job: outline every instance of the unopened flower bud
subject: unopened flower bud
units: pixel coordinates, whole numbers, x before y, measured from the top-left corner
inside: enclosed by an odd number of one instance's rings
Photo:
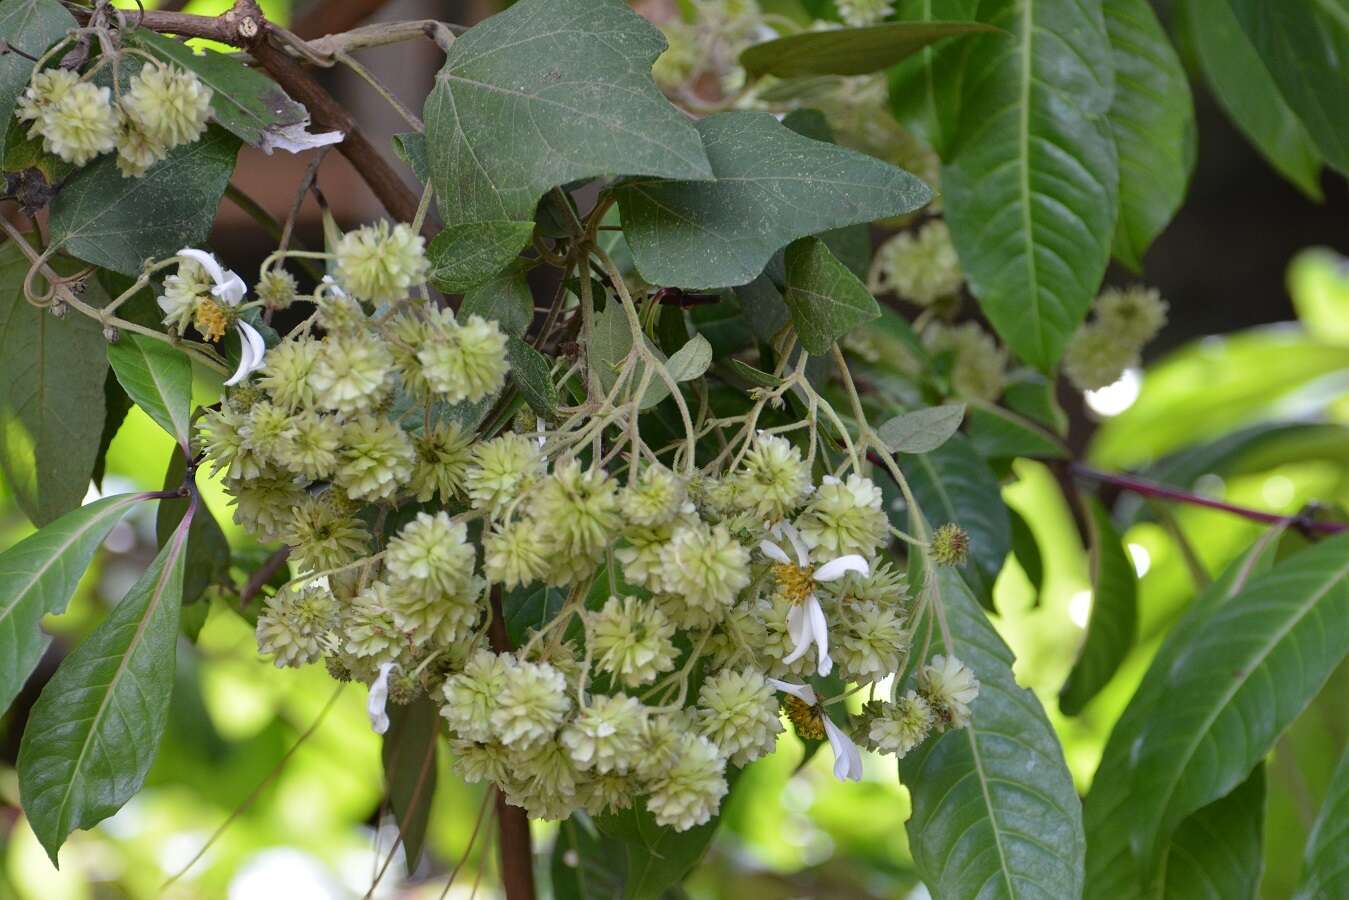
[[[951,522],[942,525],[934,531],[929,544],[929,550],[934,560],[940,565],[954,567],[962,566],[967,559],[970,547],[970,538],[968,532],[955,523]]]

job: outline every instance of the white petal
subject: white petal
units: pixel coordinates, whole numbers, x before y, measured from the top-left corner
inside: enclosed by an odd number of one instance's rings
[[[862,776],[862,764],[860,752],[856,744],[825,714],[823,721],[826,734],[835,756],[834,775],[840,780],[860,781]]]
[[[236,328],[239,332],[241,345],[241,356],[238,368],[230,378],[223,383],[227,386],[233,386],[241,382],[258,369],[262,367],[266,349],[265,341],[260,333],[248,323],[241,320],[236,322]]]
[[[776,690],[793,696],[811,705],[815,705],[818,701],[815,693],[810,685],[803,684],[799,685],[773,678],[766,678],[765,681]]]
[[[812,593],[804,603],[814,642],[817,649],[817,656],[818,674],[822,677],[826,677],[832,669],[833,663],[829,655],[828,626],[822,609],[816,596]]]
[[[315,134],[306,130],[307,122],[300,122],[279,128],[274,126],[264,130],[261,135],[260,150],[269,155],[277,148],[293,153],[298,153],[308,150],[341,142],[345,138],[342,131],[333,131]]]
[[[213,295],[228,305],[236,307],[248,291],[246,285],[240,277],[233,270],[223,270],[223,280],[219,281],[211,291]]]
[[[193,248],[184,248],[179,251],[177,255],[191,259],[200,264],[207,272],[214,284],[218,286],[225,282],[226,278],[224,270],[212,253]]]
[[[367,711],[373,731],[378,734],[385,734],[390,724],[386,709],[388,693],[388,679],[391,671],[398,664],[391,662],[386,662],[379,665],[378,676],[369,688],[367,704]]]
[[[788,522],[782,522],[779,526],[781,533],[787,537],[796,552],[799,566],[803,569],[809,567],[809,550],[795,526]]]
[[[869,565],[864,557],[854,554],[842,556],[829,561],[819,568],[814,574],[814,580],[818,582],[831,582],[839,579],[849,572],[856,572],[864,577],[869,576]]]
[[[812,622],[805,609],[801,606],[793,606],[787,616],[788,633],[794,642],[794,650],[782,659],[783,663],[790,664],[801,658],[810,647],[813,641],[812,628]]]
[[[777,563],[790,565],[790,560],[786,553],[776,544],[767,540],[760,542],[760,551],[767,557]]]

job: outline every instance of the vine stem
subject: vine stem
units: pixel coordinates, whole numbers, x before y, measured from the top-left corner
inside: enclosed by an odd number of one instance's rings
[[[1303,515],[1290,516],[1267,512],[1229,503],[1132,476],[1104,472],[1079,463],[1072,463],[1067,467],[1077,477],[1103,484],[1107,484],[1149,499],[1163,500],[1225,512],[1257,522],[1268,524],[1288,524],[1306,533],[1337,534],[1349,530],[1349,523],[1322,521]]]

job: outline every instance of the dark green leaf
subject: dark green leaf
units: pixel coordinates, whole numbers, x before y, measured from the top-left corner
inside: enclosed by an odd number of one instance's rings
[[[99,500],[68,513],[0,554],[0,713],[7,709],[42,656],[51,639],[40,627],[42,616],[63,612],[93,556],[105,537],[130,507],[144,498],[142,494],[122,494]]]
[[[782,380],[771,374],[762,371],[733,357],[726,361],[732,372],[753,386],[773,388],[781,384]]]
[[[409,167],[419,182],[425,183],[430,177],[429,163],[427,157],[426,138],[424,133],[416,132],[407,132],[394,135],[394,147],[397,154]]]
[[[1245,781],[1226,796],[1204,807],[1183,821],[1173,837],[1167,854],[1165,887],[1161,896],[1178,900],[1254,900],[1259,896],[1266,792],[1265,766],[1260,764]]]
[[[1302,873],[1296,897],[1300,900],[1349,896],[1349,749],[1345,749],[1336,769],[1307,845]]]
[[[1010,549],[1010,525],[1006,506],[1001,501],[999,483],[988,465],[974,450],[966,437],[954,435],[933,452],[907,457],[900,463],[923,514],[934,528],[952,521],[967,531],[971,542],[969,559],[960,570],[983,605],[992,606],[992,587]]]
[[[184,352],[163,342],[128,332],[107,348],[108,361],[127,395],[153,420],[174,437],[186,453],[191,439],[192,371],[191,362]]]
[[[1080,803],[1054,731],[1034,694],[1018,685],[1010,667],[1014,657],[987,620],[957,572],[942,567],[929,574],[951,635],[949,644],[944,629],[934,629],[932,651],[956,656],[974,671],[980,685],[969,726],[929,738],[900,761],[899,773],[912,798],[912,811],[907,827],[916,868],[936,900],[982,897],[1072,898],[1082,896],[1084,842]]]
[[[1044,585],[1044,565],[1038,542],[1033,532],[1023,517],[1015,509],[1008,507],[1012,552],[1036,593],[1035,606],[1039,605],[1040,595]]]
[[[1092,604],[1083,642],[1073,667],[1059,695],[1059,707],[1065,715],[1076,715],[1109,682],[1134,644],[1137,634],[1138,602],[1137,577],[1131,559],[1104,506],[1093,497],[1087,497],[1091,543]]]
[[[231,560],[231,550],[226,537],[208,508],[202,502],[196,509],[189,531],[183,589],[183,604],[192,604],[200,600],[204,591],[212,584],[228,585]],[[160,500],[156,518],[156,538],[161,547],[168,543],[189,507],[189,500],[185,497]],[[177,490],[185,484],[185,466],[183,454],[175,450],[171,454],[164,481],[164,489],[168,491]]]
[[[1067,0],[993,0],[980,5],[980,18],[1011,33],[970,37],[960,44],[968,62],[963,71],[959,129],[941,177],[951,234],[972,291],[1000,335],[1027,362],[1045,371],[1051,370],[1091,304],[1105,270],[1116,220],[1118,177],[1117,155],[1106,116],[1113,93],[1113,71],[1106,29],[1099,5]]]
[[[8,0],[0,6],[0,40],[13,49],[0,55],[0,123],[11,123],[17,99],[27,87],[34,68],[33,60],[25,57],[39,57],[54,43],[77,24],[71,15],[58,0]],[[0,158],[4,157],[8,135],[5,128],[0,127]]]
[[[0,471],[23,512],[37,525],[43,526],[79,505],[86,494],[96,462],[105,417],[104,385],[107,369],[105,341],[95,320],[72,312],[60,320],[26,301],[22,285],[30,263],[15,241],[0,247]],[[106,301],[96,281],[87,281],[83,301],[96,306]],[[45,282],[34,278],[35,288],[41,291]],[[70,267],[60,266],[57,271],[70,272]]]
[[[1184,198],[1196,158],[1197,139],[1193,103],[1185,71],[1148,0],[1105,0],[1103,7],[1116,71],[1115,94],[1108,114],[1119,156],[1119,216],[1114,239],[1114,256],[1136,271],[1141,270],[1143,253],[1178,210]]]
[[[650,67],[665,45],[659,32],[618,0],[523,0],[462,34],[451,47],[424,109],[430,170],[440,211],[448,226],[484,221],[531,220],[539,197],[555,186],[599,175],[640,175],[692,179],[712,177],[693,124],[661,95],[650,75]]]
[[[566,600],[566,592],[554,587],[537,586],[529,588],[521,588],[505,592],[502,601],[507,633],[511,646],[518,647],[528,640],[530,632],[541,628],[556,615]]]
[[[152,55],[191,71],[212,90],[211,106],[213,121],[245,142],[270,153],[278,138],[285,140],[287,129],[308,124],[309,115],[304,106],[291,99],[277,83],[258,70],[244,65],[241,61],[211,49],[196,52],[185,44],[141,27],[130,35],[128,43],[146,50]]]
[[[127,415],[134,405],[117,380],[115,373],[109,370],[104,379],[105,419],[99,441],[95,463],[91,476],[92,483],[101,491],[106,465],[106,455]]]
[[[552,887],[556,900],[586,900],[621,897],[626,877],[626,854],[621,843],[600,834],[589,817],[583,813],[577,813],[560,824],[551,859]]]
[[[382,760],[389,803],[405,850],[408,872],[414,871],[421,855],[437,780],[436,749],[440,716],[437,703],[428,697],[420,697],[406,705],[391,705],[389,709],[389,728],[383,738]]]
[[[943,156],[947,154],[955,137],[960,111],[960,74],[969,46],[957,39],[950,39],[924,48],[892,68],[889,73],[891,108],[896,118]],[[899,21],[931,23],[975,19],[979,4],[977,0],[900,0],[895,5]]]
[[[633,348],[632,330],[625,311],[619,302],[610,302],[604,309],[595,315],[592,340],[587,350],[588,363],[598,378],[601,386],[606,393],[614,386],[624,361]],[[640,410],[649,409],[668,396],[669,390],[663,379],[654,371],[640,403]],[[622,393],[630,397],[640,385],[648,366],[644,363],[637,363]],[[643,336],[646,346],[659,360],[664,361],[664,355],[649,339]]]
[[[33,707],[22,737],[17,766],[22,804],[31,828],[55,865],[59,848],[74,829],[91,826],[115,812],[140,789],[157,751],[166,722],[174,679],[183,572],[188,530],[184,524],[132,588],[91,635],[67,656]]]
[[[1004,392],[1003,401],[1007,408],[1048,428],[1051,432],[1060,436],[1066,436],[1068,429],[1068,419],[1058,402],[1056,395],[1056,384],[1039,373],[1026,368],[1013,374]]]
[[[534,226],[532,222],[502,221],[453,226],[444,230],[433,239],[426,250],[431,266],[429,278],[436,288],[449,293],[462,293],[490,281],[495,276],[502,272],[530,241]]]
[[[1228,0],[1241,26],[1272,75],[1288,105],[1293,109],[1326,161],[1343,173],[1349,173],[1349,69],[1349,4],[1344,0],[1307,0],[1303,2],[1268,3],[1263,0]]]
[[[896,21],[861,27],[802,32],[752,46],[741,53],[740,61],[750,76],[769,75],[785,78],[813,75],[861,75],[886,69],[934,42],[956,36],[993,29],[978,22],[926,22]]]
[[[1206,81],[1219,103],[1237,126],[1276,170],[1311,198],[1321,199],[1319,180],[1322,159],[1306,129],[1283,97],[1264,62],[1242,29],[1227,0],[1180,0],[1177,6],[1176,24],[1188,38]]]
[[[1323,541],[1254,578],[1229,602],[1209,599],[1202,603],[1207,614],[1178,624],[1158,654],[1109,741],[1087,805],[1087,827],[1092,839],[1087,882],[1093,896],[1119,896],[1147,888],[1156,878],[1171,835],[1183,819],[1235,789],[1270,750],[1276,739],[1308,704],[1346,654],[1343,626],[1349,619],[1349,534]]]
[[[1008,459],[1018,457],[1049,458],[1063,458],[1066,454],[1065,449],[1049,431],[1039,428],[1037,424],[1008,412],[999,407],[983,406],[971,410],[969,417],[969,436],[978,453],[986,459]]]
[[[467,291],[458,314],[459,319],[463,320],[469,315],[475,314],[497,321],[504,332],[522,339],[534,316],[534,299],[523,270],[518,266],[510,266],[495,277]]]
[[[899,415],[882,424],[877,430],[877,434],[892,452],[918,454],[932,452],[944,444],[959,428],[965,416],[966,407],[962,402],[925,408]]]
[[[113,156],[104,156],[73,176],[51,204],[51,242],[84,261],[129,275],[139,275],[146,260],[169,257],[185,246],[202,245],[211,229],[219,202],[233,169],[240,141],[220,127],[211,127],[199,141],[177,148],[140,178],[123,178]]]
[[[597,817],[594,821],[601,833],[621,841],[627,855],[626,878],[622,900],[655,900],[668,888],[679,883],[704,855],[719,823],[718,818],[684,832],[679,832],[657,825],[640,798],[634,800],[633,807],[618,813]]]
[[[616,187],[625,233],[639,271],[650,283],[694,289],[718,288],[745,284],[759,275],[775,252],[795,239],[836,228],[911,212],[931,200],[931,190],[914,176],[862,154],[796,135],[767,113],[742,111],[713,115],[696,123],[716,181],[669,181],[635,178]]]
[[[540,416],[549,417],[556,412],[558,397],[556,387],[552,379],[551,365],[547,357],[517,337],[509,336],[506,351],[511,369],[511,377],[534,412]]]
[[[812,355],[821,356],[828,354],[835,341],[853,329],[880,316],[880,308],[860,279],[836,259],[824,242],[817,238],[802,238],[788,246],[784,258],[786,286],[783,296],[802,346]]]

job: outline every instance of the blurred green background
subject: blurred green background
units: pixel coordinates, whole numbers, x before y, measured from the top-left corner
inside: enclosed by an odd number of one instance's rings
[[[13,765],[24,713],[64,652],[80,640],[129,586],[155,552],[153,510],[147,507],[117,526],[66,614],[47,623],[58,640],[13,711],[0,720],[0,897],[46,900],[117,897],[339,898],[364,896],[395,840],[384,806],[379,738],[370,732],[360,685],[345,687],[309,737],[289,752],[333,698],[335,685],[321,668],[278,670],[257,658],[251,627],[221,601],[209,606],[195,645],[184,635],[168,733],[146,786],[122,811],[93,830],[72,835],[54,870],[21,816]],[[1294,513],[1312,500],[1340,511],[1349,498],[1349,281],[1344,260],[1326,250],[1292,255],[1292,234],[1339,238],[1343,197],[1316,209],[1282,188],[1250,158],[1222,144],[1224,127],[1201,100],[1201,128],[1221,149],[1202,158],[1192,202],[1149,260],[1149,274],[1172,303],[1174,327],[1163,337],[1169,349],[1142,372],[1138,397],[1122,411],[1106,417],[1070,397],[1076,435],[1095,431],[1086,458],[1100,469],[1165,472],[1188,488],[1271,512]],[[1123,496],[1115,508],[1140,577],[1140,641],[1115,679],[1076,719],[1058,715],[1056,696],[1074,658],[1091,603],[1087,556],[1052,474],[1039,464],[1021,460],[1005,488],[1005,500],[1029,522],[1045,569],[1039,596],[1017,562],[1009,561],[996,586],[997,627],[1017,655],[1016,676],[1040,696],[1063,740],[1069,765],[1082,791],[1089,785],[1104,742],[1166,630],[1194,593],[1194,576],[1172,528],[1180,529],[1204,571],[1215,573],[1256,537],[1260,527],[1225,514],[1177,506],[1173,524],[1160,523]],[[904,825],[909,805],[892,760],[870,758],[861,785],[835,782],[825,753],[794,774],[800,751],[786,735],[778,753],[747,768],[726,808],[711,854],[684,887],[692,898],[875,897],[926,896],[910,870]],[[1305,839],[1336,760],[1349,739],[1348,669],[1341,671],[1277,747],[1271,762],[1263,894],[1274,899],[1291,894]],[[442,750],[426,854],[410,876],[398,851],[374,894],[383,897],[440,897],[449,870],[464,856],[484,792],[452,776]],[[171,439],[134,409],[112,442],[103,492],[160,488],[173,449]],[[495,859],[480,840],[450,888],[450,897],[496,895]],[[207,484],[204,495],[235,550],[237,582],[262,555],[233,524],[218,485]],[[242,272],[255,250],[236,217],[224,216],[214,247]],[[427,14],[470,22],[484,4],[393,3],[384,12],[395,19]],[[373,214],[339,172],[323,176],[340,218]],[[0,548],[32,530],[0,482]],[[556,827],[535,824],[536,849],[545,873]],[[225,822],[228,827],[181,879],[164,888]],[[229,7],[227,2],[196,2],[188,9],[208,13]],[[263,8],[285,21],[289,3],[272,1]],[[1262,235],[1240,233],[1241,222],[1260,222]],[[1288,317],[1292,308],[1298,321],[1241,327]],[[1274,220],[1293,224],[1270,235]],[[1220,218],[1228,233],[1207,229]]]

